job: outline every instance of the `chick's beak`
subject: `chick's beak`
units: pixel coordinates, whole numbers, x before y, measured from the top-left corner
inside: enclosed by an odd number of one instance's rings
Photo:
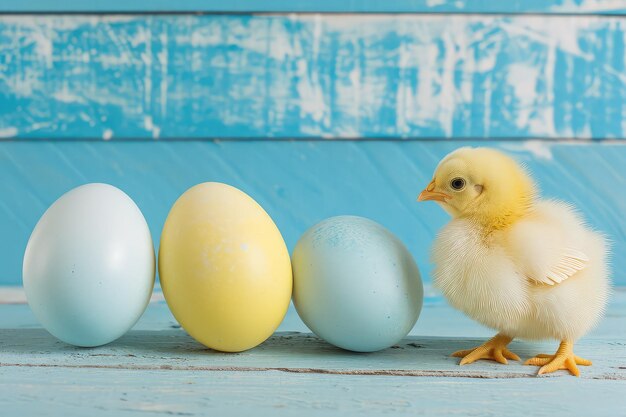
[[[425,201],[432,201],[447,202],[445,201],[451,197],[445,193],[434,191],[435,183],[433,179],[429,184],[419,195],[417,199],[418,202]]]

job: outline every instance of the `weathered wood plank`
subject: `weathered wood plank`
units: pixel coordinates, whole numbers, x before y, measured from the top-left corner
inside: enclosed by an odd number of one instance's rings
[[[221,354],[207,350],[173,327],[175,323],[164,302],[153,302],[134,330],[117,342],[97,349],[78,349],[58,342],[38,327],[25,304],[0,305],[0,409],[8,415],[74,416],[127,415],[256,415],[383,415],[506,415],[515,417],[532,415],[556,417],[574,415],[623,416],[626,405],[623,391],[626,386],[626,291],[617,290],[606,318],[594,332],[579,343],[578,352],[595,360],[595,366],[583,369],[582,379],[556,374],[540,378],[531,377],[531,368],[512,363],[506,366],[480,362],[461,368],[447,354],[452,349],[469,346],[490,332],[450,309],[437,298],[429,298],[412,336],[395,348],[372,354],[358,354],[338,350],[309,335],[292,332],[305,330],[292,308],[276,337],[257,348],[240,354]],[[517,342],[512,347],[524,356],[536,353],[536,349],[554,349],[554,344],[530,344]],[[0,300],[4,299],[5,291],[0,290]]]
[[[344,375],[291,374],[273,371],[237,373],[221,372],[113,370],[101,369],[0,368],[0,407],[7,416],[54,416],[73,417],[178,415],[183,416],[299,416],[338,416],[347,417],[368,415],[435,416],[469,416],[552,417],[571,416],[624,417],[626,381],[602,381],[569,377],[557,378],[498,380],[446,378],[412,378],[388,376],[369,377]]]
[[[289,248],[293,247],[303,232],[318,221],[334,215],[353,214],[370,218],[384,225],[402,239],[416,259],[426,281],[430,281],[428,254],[434,235],[447,220],[447,215],[435,204],[415,202],[416,196],[430,180],[437,163],[445,154],[462,145],[491,145],[510,152],[527,165],[534,174],[545,196],[563,199],[577,206],[592,226],[606,233],[613,243],[614,254],[626,253],[626,223],[622,220],[626,209],[626,195],[615,190],[626,189],[626,179],[622,167],[626,166],[626,147],[618,143],[592,144],[587,143],[513,142],[486,143],[482,142],[353,142],[332,141],[160,142],[0,142],[0,284],[21,284],[21,267],[23,252],[32,229],[47,207],[63,193],[85,182],[107,182],[121,188],[135,200],[146,217],[156,245],[169,208],[183,191],[200,182],[219,181],[231,184],[247,192],[265,208],[279,227]],[[626,257],[613,256],[616,271],[626,270]],[[622,274],[615,277],[616,284],[626,285],[626,276]]]
[[[515,14],[519,13],[572,14],[626,14],[626,3],[621,0],[514,0],[504,1],[482,0],[387,0],[383,2],[376,0],[318,0],[314,2],[307,0],[231,0],[227,2],[215,0],[187,0],[183,2],[175,0],[126,1],[120,0],[92,0],[88,2],[77,0],[65,0],[61,2],[50,0],[30,0],[26,2],[18,0],[4,0],[0,5],[0,12],[25,13],[67,12],[71,13],[84,12],[92,13],[113,12],[119,13],[174,12],[240,12],[244,13],[267,12],[315,12],[338,13],[498,13]]]
[[[487,362],[460,367],[457,358],[449,357],[451,352],[480,345],[486,339],[458,338],[408,337],[390,349],[370,354],[360,354],[344,351],[329,344],[308,333],[277,333],[261,345],[252,350],[236,354],[225,354],[209,350],[195,341],[182,330],[143,331],[135,330],[107,346],[89,349],[72,347],[54,338],[42,329],[6,329],[0,331],[2,352],[0,367],[43,367],[103,369],[154,370],[166,369],[180,371],[238,372],[272,370],[294,373],[314,373],[319,374],[423,376],[486,378],[512,378],[535,377],[538,368],[512,361],[507,365]],[[581,378],[626,380],[626,340],[595,340],[577,345],[577,354],[594,361],[594,366],[582,370]],[[524,343],[515,341],[509,348],[525,360],[539,353],[554,353],[558,345],[554,343]],[[564,371],[546,376],[568,375]]]
[[[369,354],[352,353],[333,347],[308,332],[291,307],[285,321],[275,335],[257,348],[237,354],[225,354],[209,350],[195,341],[179,328],[163,302],[151,305],[144,323],[120,339],[106,346],[91,349],[77,348],[59,341],[37,326],[25,308],[20,309],[15,305],[1,307],[9,319],[0,323],[11,327],[0,330],[0,367],[41,367],[152,370],[167,369],[179,371],[248,372],[263,370],[276,370],[286,372],[327,374],[507,378],[531,377],[538,369],[513,362],[506,366],[490,362],[480,362],[471,366],[459,367],[457,358],[448,357],[450,352],[471,347],[482,342],[472,335],[492,335],[489,331],[437,301],[427,301],[422,316],[409,337],[390,349]],[[626,292],[618,290],[602,326],[577,344],[577,353],[594,361],[594,367],[584,369],[582,378],[603,379],[626,379]],[[524,359],[539,353],[551,353],[556,347],[556,342],[514,342],[510,347]]]
[[[300,15],[0,16],[0,136],[7,138],[70,139],[161,138],[267,138],[271,137],[380,138],[625,138],[626,100],[625,55],[626,20],[614,17],[582,16],[408,15]]]

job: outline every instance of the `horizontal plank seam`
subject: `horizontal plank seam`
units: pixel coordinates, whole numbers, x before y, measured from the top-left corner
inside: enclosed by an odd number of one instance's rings
[[[501,16],[505,17],[526,16],[584,17],[621,17],[626,16],[626,10],[599,12],[510,12],[486,11],[482,12],[442,11],[409,11],[396,9],[367,11],[359,10],[355,11],[347,9],[338,11],[324,10],[301,10],[297,9],[289,10],[236,10],[231,11],[225,10],[156,10],[152,11],[132,10],[125,11],[121,10],[59,10],[43,9],[35,11],[28,9],[19,10],[0,8],[0,15],[103,15],[134,15],[139,16],[162,15],[171,15],[175,16],[184,15],[255,15],[260,16],[267,15],[276,16],[298,14],[307,15],[311,14],[332,15],[422,15],[426,16],[434,15],[469,16]]]
[[[550,143],[574,143],[593,144],[597,143],[608,144],[622,144],[626,142],[626,137],[606,138],[595,137],[591,138],[559,137],[478,137],[344,137],[338,137],[324,138],[315,136],[309,137],[280,137],[268,136],[246,137],[161,137],[157,139],[146,137],[116,137],[106,141],[99,137],[83,137],[73,138],[65,136],[45,138],[19,137],[0,138],[0,143],[31,142],[49,143],[54,142],[72,142],[76,143],[85,142],[91,143],[96,142],[166,142],[170,143],[175,142],[440,142],[444,143],[453,142],[513,142],[540,141]]]
[[[480,372],[440,371],[436,370],[403,370],[391,369],[377,370],[355,369],[351,370],[337,369],[305,368],[270,367],[229,367],[178,366],[166,365],[154,366],[144,365],[93,365],[85,364],[81,365],[61,364],[34,364],[0,363],[0,367],[19,367],[52,368],[97,369],[120,369],[127,370],[160,371],[164,370],[173,371],[235,372],[265,372],[272,371],[289,373],[331,375],[362,376],[389,376],[412,377],[432,377],[494,379],[535,378],[535,374],[507,373],[487,374]],[[589,377],[589,379],[612,380],[626,380],[624,376],[616,374]]]

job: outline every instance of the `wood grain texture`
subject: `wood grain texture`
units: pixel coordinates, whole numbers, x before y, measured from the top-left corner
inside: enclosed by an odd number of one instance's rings
[[[8,415],[82,416],[119,415],[272,415],[420,415],[567,416],[572,415],[623,416],[626,400],[622,394],[626,384],[626,294],[622,288],[616,292],[606,317],[594,331],[578,343],[577,352],[594,360],[594,366],[582,369],[582,378],[574,378],[562,372],[538,378],[531,375],[534,368],[512,363],[505,366],[482,361],[460,368],[448,354],[451,350],[470,346],[492,333],[449,308],[437,298],[427,299],[420,319],[408,338],[394,348],[371,354],[356,354],[337,349],[308,334],[292,308],[276,335],[258,348],[238,354],[222,354],[205,349],[180,330],[163,302],[152,303],[134,330],[110,345],[93,349],[79,349],[58,342],[37,326],[27,306],[22,304],[0,305],[0,408]],[[543,351],[555,350],[556,343],[535,343],[515,342],[512,347],[524,357]],[[6,291],[0,289],[0,303]]]
[[[625,138],[626,101],[625,54],[626,19],[603,16],[387,15],[108,15],[0,16],[0,137],[21,139],[286,138]]]
[[[496,416],[525,417],[529,415],[544,417],[579,416],[624,417],[626,381],[561,378],[497,380],[485,379],[412,378],[393,376],[318,375],[285,373],[273,371],[237,373],[225,372],[217,373],[157,370],[149,371],[134,370],[31,368],[3,368],[0,380],[0,406],[7,415],[24,415],[76,417],[123,416],[256,416],[339,416],[343,417],[362,416]]]
[[[481,378],[525,378],[535,376],[537,368],[511,361],[507,366],[489,362],[481,362],[471,366],[458,367],[458,359],[449,357],[451,352],[476,346],[485,340],[465,336],[459,337],[411,336],[386,351],[369,354],[361,354],[343,351],[328,344],[309,333],[289,332],[278,332],[264,344],[250,351],[232,355],[211,351],[196,342],[180,329],[152,330],[134,330],[114,343],[100,348],[86,349],[69,346],[55,339],[41,328],[26,329],[6,329],[0,331],[2,352],[0,367],[27,367],[105,369],[192,371],[215,372],[242,372],[273,371],[327,375],[341,375]],[[626,380],[626,357],[624,336],[614,331],[610,338],[586,338],[575,347],[578,354],[594,361],[594,366],[582,369],[582,379]],[[553,353],[557,347],[556,342],[532,343],[515,341],[510,348],[525,359],[540,353]],[[444,317],[450,313],[448,308],[438,310]],[[455,331],[465,334],[468,330],[455,327]],[[468,328],[476,326],[472,322]],[[562,371],[558,375],[567,375]]]
[[[530,142],[469,143],[445,141],[439,142],[270,141],[220,142],[0,142],[0,255],[0,284],[21,284],[22,256],[32,229],[45,210],[61,195],[76,186],[90,182],[106,182],[119,187],[131,196],[145,215],[156,245],[171,205],[189,187],[205,181],[221,181],[240,188],[259,202],[273,218],[291,250],[305,230],[327,217],[349,214],[367,217],[387,227],[403,241],[415,258],[426,281],[430,280],[429,251],[434,235],[447,220],[447,216],[436,204],[415,202],[417,195],[428,183],[439,160],[452,150],[464,145],[489,145],[508,152],[529,167],[546,197],[563,199],[574,204],[593,227],[605,233],[613,243],[613,264],[616,271],[626,270],[626,259],[619,253],[626,253],[626,223],[622,220],[626,209],[626,197],[619,190],[626,188],[626,179],[622,167],[626,166],[626,147],[620,143],[609,144]],[[626,284],[624,274],[615,277],[616,284]]]
[[[183,2],[175,0],[126,1],[120,0],[65,0],[61,2],[52,0],[4,0],[0,5],[0,12],[23,13],[35,13],[58,12],[75,13],[81,12],[98,13],[106,12],[125,13],[170,12],[235,12],[244,13],[267,12],[314,12],[337,13],[505,13],[517,14],[532,13],[557,14],[626,14],[626,3],[622,0],[514,0],[504,1],[482,0],[388,0],[384,1],[374,0],[319,0],[315,1],[305,0],[231,0],[227,2],[215,0],[187,0]]]
[[[438,298],[427,298],[419,321],[406,339],[394,347],[380,352],[365,354],[349,352],[334,347],[311,335],[292,306],[275,335],[257,348],[236,354],[224,354],[207,349],[188,336],[178,325],[163,301],[151,303],[145,315],[132,331],[120,339],[108,345],[96,348],[77,348],[59,341],[40,328],[26,304],[0,305],[3,318],[0,322],[1,367],[34,367],[189,370],[204,371],[240,371],[277,370],[285,372],[332,374],[355,374],[421,376],[501,378],[513,378],[533,375],[534,368],[515,363],[505,366],[490,362],[480,362],[474,366],[458,367],[458,359],[447,356],[449,352],[474,345],[493,333],[448,306]],[[613,298],[607,315],[599,325],[577,345],[577,352],[597,362],[592,368],[584,368],[584,378],[626,379],[626,349],[626,291],[618,289]],[[532,342],[516,341],[511,348],[523,357],[556,349],[556,342]],[[7,291],[0,288],[0,300]]]
[[[534,377],[538,368],[511,361],[506,367],[494,362],[485,362],[475,366],[458,366],[458,358],[449,357],[451,352],[474,347],[483,343],[485,339],[461,338],[443,338],[428,336],[408,337],[390,349],[370,354],[361,354],[344,351],[328,344],[309,333],[277,333],[260,346],[252,350],[232,355],[208,350],[179,329],[155,331],[133,331],[108,346],[89,349],[72,347],[54,338],[42,329],[7,329],[1,331],[2,367],[45,367],[101,369],[156,370],[223,372],[278,371],[293,373],[305,373],[347,375],[377,375],[485,378],[511,378]],[[626,380],[626,340],[612,340],[600,339],[591,344],[583,342],[576,347],[577,354],[594,361],[595,365],[582,370],[581,378]],[[528,343],[514,342],[509,347],[525,360],[539,353],[555,353],[557,343]]]

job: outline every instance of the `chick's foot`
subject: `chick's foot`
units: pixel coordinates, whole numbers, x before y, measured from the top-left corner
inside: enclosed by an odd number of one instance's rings
[[[507,345],[512,341],[511,337],[502,334],[498,334],[482,345],[472,349],[454,352],[451,356],[456,357],[461,357],[460,365],[469,364],[481,359],[492,360],[504,364],[508,363],[507,359],[510,359],[518,361],[520,360],[519,356],[507,349]]]
[[[593,363],[586,359],[576,356],[573,352],[573,343],[568,341],[562,341],[555,355],[540,354],[526,361],[524,365],[530,365],[541,366],[538,372],[538,375],[549,373],[559,370],[568,370],[573,376],[579,376],[580,372],[577,365],[589,366]]]

